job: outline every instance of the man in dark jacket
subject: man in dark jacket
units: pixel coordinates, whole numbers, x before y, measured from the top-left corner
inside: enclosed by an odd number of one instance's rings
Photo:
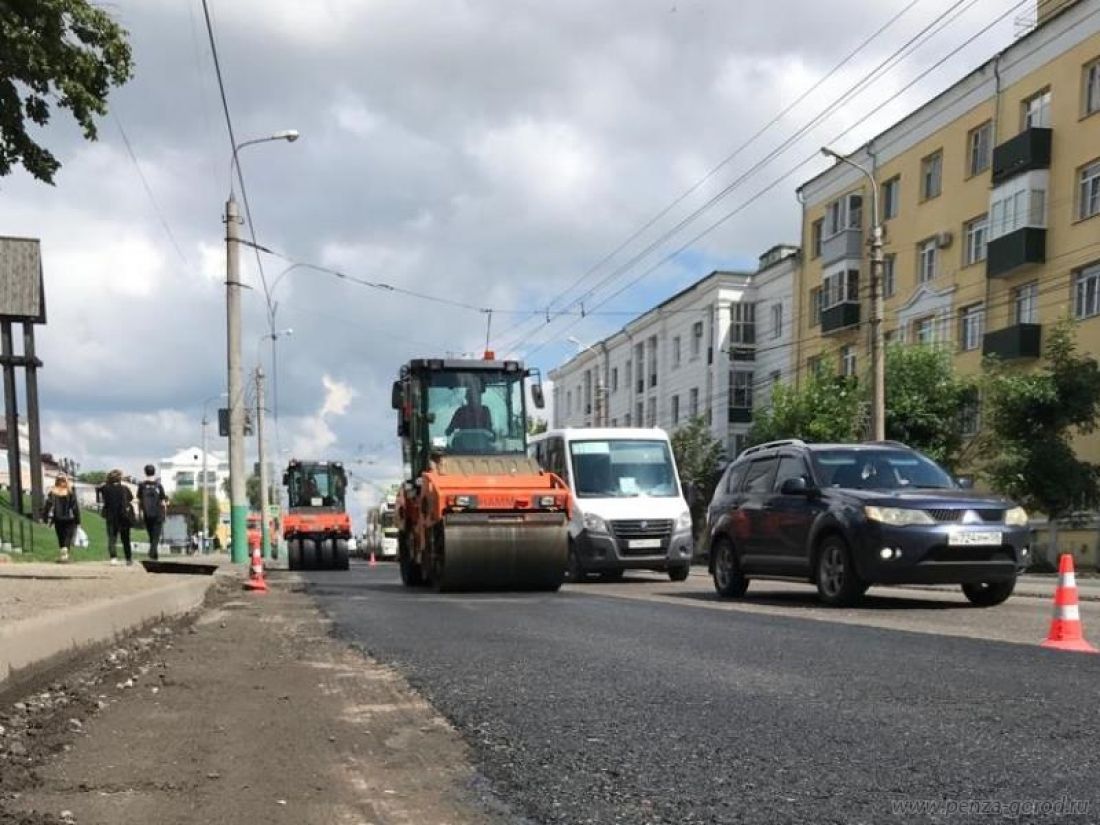
[[[122,482],[122,470],[115,469],[108,472],[105,483],[99,489],[102,506],[101,513],[106,523],[110,561],[113,566],[118,564],[116,545],[121,538],[127,566],[133,565],[130,532],[133,521],[133,512],[132,508],[133,494]]]
[[[145,479],[138,485],[138,493],[137,497],[142,518],[149,537],[149,557],[153,560],[158,559],[158,549],[166,512],[165,508],[168,498],[161,483],[156,478],[156,469],[154,465],[150,464],[144,466]]]

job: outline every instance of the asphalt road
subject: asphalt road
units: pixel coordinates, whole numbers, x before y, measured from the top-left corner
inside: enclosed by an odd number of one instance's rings
[[[706,581],[696,578],[681,587],[658,581],[568,587],[557,595],[444,595],[402,589],[392,566],[354,567],[350,573],[310,573],[314,595],[336,623],[338,633],[399,670],[459,729],[472,749],[476,766],[511,809],[537,823],[847,823],[1003,821],[1100,822],[1100,742],[1096,735],[1100,658],[938,632],[934,625],[1030,623],[1047,604],[1017,597],[993,611],[969,609],[959,596],[922,593],[877,596],[861,611],[822,616],[806,595],[760,597],[734,610],[706,595]],[[872,625],[884,615],[910,617],[919,632]],[[1064,815],[1068,805],[1090,805],[1083,815]]]

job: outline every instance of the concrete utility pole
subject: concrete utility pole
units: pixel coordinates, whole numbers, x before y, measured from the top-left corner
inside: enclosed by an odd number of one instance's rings
[[[201,543],[200,552],[206,553],[209,538],[208,533],[208,502],[209,498],[208,481],[208,465],[207,454],[208,450],[207,435],[207,429],[208,421],[205,406],[204,407],[201,425],[201,449],[202,453],[201,486],[201,505],[200,528]]]
[[[265,404],[264,373],[261,366],[257,366],[255,373],[256,391],[256,431],[258,451],[260,498],[260,523],[262,554],[265,559],[271,558],[271,540],[268,528],[269,486],[266,457],[264,428]]]
[[[870,251],[871,301],[870,334],[871,376],[872,385],[871,439],[877,441],[885,440],[885,371],[884,336],[882,326],[883,308],[882,279],[884,267],[883,228],[880,218],[879,199],[879,187],[871,170],[824,146],[821,153],[854,168],[864,175],[871,185],[872,203]]]
[[[227,352],[229,420],[230,519],[231,537],[230,557],[232,563],[243,563],[248,559],[247,536],[247,523],[248,505],[246,492],[244,427],[245,415],[241,360],[241,286],[239,278],[239,233],[240,221],[237,203],[231,192],[225,210],[227,269]]]

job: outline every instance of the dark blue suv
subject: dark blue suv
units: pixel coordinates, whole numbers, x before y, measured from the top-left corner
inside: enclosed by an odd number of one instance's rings
[[[873,584],[960,584],[966,597],[977,606],[993,606],[1008,599],[1029,556],[1027,512],[1003,498],[963,489],[946,471],[922,454],[894,441],[863,444],[813,444],[790,440],[763,444],[744,451],[725,471],[710,505],[704,542],[708,542],[711,571],[718,594],[729,597],[743,596],[751,578],[792,578],[814,582],[823,601],[832,605],[852,605]]]

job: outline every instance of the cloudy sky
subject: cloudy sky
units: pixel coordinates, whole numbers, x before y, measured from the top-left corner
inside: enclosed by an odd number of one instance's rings
[[[513,351],[546,370],[570,354],[569,335],[592,341],[626,322],[623,315],[545,317],[545,308],[570,309],[577,298],[611,313],[643,309],[717,267],[749,267],[766,247],[799,238],[795,186],[825,166],[813,153],[824,141],[848,151],[1012,41],[1020,8],[900,96],[916,76],[1010,9],[1012,0],[769,0],[311,0],[210,0],[237,140],[295,127],[302,139],[247,148],[242,157],[258,240],[290,258],[496,310],[494,348]],[[136,77],[114,94],[97,143],[85,144],[62,112],[41,136],[64,164],[52,188],[18,172],[0,181],[0,232],[43,240],[49,322],[40,332],[46,451],[73,457],[86,468],[139,465],[198,442],[201,402],[225,389],[224,252],[220,217],[228,187],[229,146],[199,0],[119,0],[107,5],[131,34]],[[413,356],[477,351],[485,345],[485,314],[372,290],[303,267],[279,280],[277,326],[295,330],[279,346],[278,446],[285,454],[342,457],[360,477],[385,483],[399,466],[388,388],[400,364]],[[831,70],[837,63],[904,9],[901,16],[822,86],[663,218],[569,293],[565,290]],[[627,268],[631,258],[824,111],[821,122],[699,218]],[[246,254],[245,360],[256,364],[266,320],[255,260]],[[828,105],[949,8],[955,10],[929,38],[842,107]],[[698,241],[690,239],[761,191],[766,194]],[[269,283],[287,266],[287,260],[264,257]]]

